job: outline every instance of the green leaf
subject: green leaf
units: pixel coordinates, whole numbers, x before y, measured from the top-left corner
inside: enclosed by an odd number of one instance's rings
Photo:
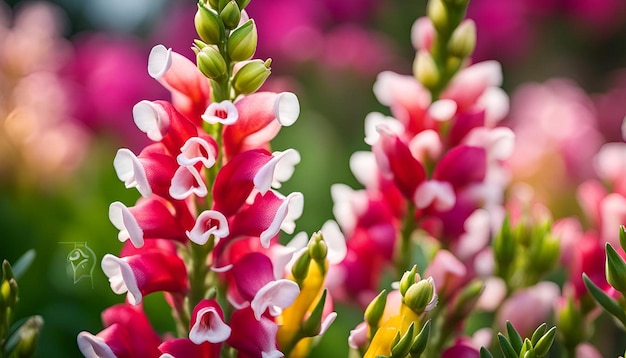
[[[601,289],[583,272],[583,280],[585,285],[589,292],[599,305],[606,311],[615,317],[621,322],[624,327],[626,327],[626,314],[617,302],[616,302]]]
[[[34,249],[30,249],[21,256],[12,267],[14,276],[18,281],[22,276],[28,269],[34,261],[35,257],[36,257],[36,253]]]
[[[620,225],[620,232],[619,237],[620,245],[622,248],[622,249],[626,251],[626,228],[624,225]]]
[[[507,333],[511,344],[513,348],[516,352],[518,352],[522,349],[523,342],[522,338],[513,326],[510,321],[506,322]]]
[[[431,320],[428,320],[424,325],[421,330],[415,338],[411,346],[410,351],[411,356],[419,357],[425,349],[427,345],[430,332]]]
[[[503,334],[499,333],[498,334],[498,339],[501,350],[505,358],[518,358],[518,354],[514,349],[509,341]]]

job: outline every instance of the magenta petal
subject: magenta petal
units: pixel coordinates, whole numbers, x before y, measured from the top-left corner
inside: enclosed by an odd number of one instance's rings
[[[379,162],[379,167],[386,169],[393,175],[394,182],[398,188],[406,198],[412,199],[413,195],[418,185],[425,180],[426,174],[422,164],[413,157],[409,148],[398,136],[380,128],[379,131],[381,135],[380,147],[378,146],[374,147],[375,153]]]
[[[279,326],[269,318],[262,316],[260,320],[256,320],[254,313],[250,307],[233,312],[229,324],[234,329],[227,343],[244,355],[251,357],[282,357],[283,355],[278,349],[276,341],[276,334]]]
[[[472,347],[465,345],[459,344],[455,344],[455,345],[445,350],[442,354],[442,358],[477,358],[480,356],[479,351]]]
[[[80,351],[85,357],[116,358],[117,357],[131,357],[135,356],[133,350],[133,344],[131,341],[129,333],[125,328],[118,324],[115,324],[104,329],[95,336],[87,332],[79,332],[77,339],[77,344]]]
[[[441,160],[437,165],[433,174],[433,179],[450,182],[455,189],[461,188],[471,183],[480,182],[484,179],[487,167],[486,158],[486,152],[484,148],[461,145],[450,150]]]
[[[269,282],[274,280],[272,261],[264,254],[254,252],[246,255],[237,261],[232,270],[237,287],[240,293],[246,300],[251,301],[259,290]]]
[[[148,319],[140,306],[133,306],[129,304],[119,304],[110,307],[103,311],[102,316],[102,322],[105,327],[116,326],[124,327],[127,336],[131,343],[134,350],[138,356],[144,356],[148,357],[158,355],[157,347],[161,343],[161,339],[152,327]]]
[[[224,321],[224,316],[221,306],[214,300],[204,299],[195,306],[191,316],[190,326],[189,339],[196,344],[202,344],[203,342],[216,343],[220,343],[226,341],[230,335],[231,329]]]
[[[251,150],[239,154],[219,170],[213,189],[214,209],[221,212],[227,217],[233,215],[244,203],[254,188],[254,179],[258,171],[265,164],[272,159],[271,154],[264,150]]]
[[[217,345],[206,342],[198,345],[194,343],[190,340],[185,338],[177,338],[179,339],[174,339],[163,342],[158,348],[162,355],[159,357],[166,358],[174,358],[178,357],[193,358],[218,358],[221,345]]]

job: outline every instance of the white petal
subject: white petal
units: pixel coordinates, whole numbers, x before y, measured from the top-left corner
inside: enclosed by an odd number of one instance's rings
[[[106,254],[101,261],[101,267],[103,271],[108,277],[112,291],[117,294],[122,294],[128,292],[127,297],[128,301],[133,305],[139,305],[142,301],[142,295],[137,285],[137,281],[129,264],[123,259],[110,254]]]
[[[130,238],[132,244],[137,248],[143,247],[144,242],[143,231],[130,211],[123,203],[117,201],[110,204],[109,211],[109,219],[114,226],[119,230],[118,239],[122,242],[124,242]]]
[[[124,183],[126,188],[130,188],[135,187],[143,197],[149,197],[152,195],[152,191],[147,179],[147,176],[144,167],[134,153],[125,148],[118,149],[118,151],[114,159],[113,164],[118,178]]]
[[[434,120],[442,122],[448,121],[455,115],[457,108],[456,102],[450,99],[440,99],[431,104],[431,105],[428,109],[429,114]]]
[[[409,143],[409,148],[413,157],[421,161],[438,158],[442,151],[443,145],[438,133],[430,128],[419,133],[412,138]]]
[[[175,173],[170,186],[169,193],[174,199],[183,200],[194,194],[199,197],[205,197],[208,193],[206,186],[198,171],[193,167],[180,166]]]
[[[223,321],[214,307],[206,307],[201,309],[197,312],[195,324],[191,328],[189,335],[189,339],[194,343],[198,345],[205,342],[214,343],[218,343],[226,341],[229,337],[231,333],[231,328]],[[205,319],[208,320],[208,327],[204,326]],[[204,317],[208,314],[208,318]]]
[[[227,219],[222,213],[214,210],[204,210],[197,218],[194,226],[191,231],[185,231],[191,241],[199,245],[205,245],[211,235],[214,235],[216,239],[215,245],[222,238],[228,236],[229,230]],[[208,222],[218,220],[218,224],[208,227]]]
[[[220,123],[226,125],[231,125],[237,122],[238,118],[238,112],[236,108],[232,102],[228,100],[225,100],[218,103],[212,102],[207,108],[201,118],[208,123],[213,124]]]
[[[399,134],[404,132],[404,126],[396,119],[392,117],[383,115],[383,114],[376,112],[371,112],[366,115],[364,122],[365,122],[365,143],[372,145],[376,144],[380,137],[380,135],[376,128],[378,124],[384,123],[390,128],[393,133]]]
[[[346,242],[345,238],[336,222],[332,220],[327,220],[323,225],[320,231],[328,248],[327,257],[328,262],[332,265],[339,264],[345,257],[347,253],[347,249]]]
[[[289,149],[283,152],[277,151],[272,154],[272,159],[259,169],[253,180],[255,187],[261,194],[265,194],[271,187],[280,188],[282,182],[288,180],[295,170],[294,166],[300,162],[300,155],[295,149]]]
[[[419,185],[414,195],[414,203],[418,209],[424,209],[431,205],[434,205],[435,209],[439,211],[446,211],[451,209],[454,205],[456,201],[454,190],[450,183],[432,180],[430,180]]]
[[[180,149],[181,153],[177,157],[177,163],[182,166],[192,166],[201,161],[205,167],[209,168],[213,166],[216,160],[216,154],[213,147],[205,140],[199,137],[190,137]]]
[[[142,132],[147,134],[148,138],[154,141],[161,141],[169,128],[170,123],[170,119],[166,111],[160,106],[146,100],[142,100],[133,107],[133,116],[135,124]]]
[[[116,356],[109,346],[105,342],[103,338],[94,335],[88,332],[79,332],[77,339],[77,344],[79,349],[85,358],[116,358]]]
[[[270,243],[271,238],[275,236],[281,230],[289,234],[293,233],[295,229],[295,220],[301,216],[303,211],[303,197],[302,193],[296,192],[288,195],[278,209],[272,222],[268,228],[261,233],[260,238],[261,243],[264,248],[268,248]]]
[[[274,113],[279,123],[283,126],[290,126],[295,123],[300,113],[300,108],[299,101],[296,95],[290,92],[283,92],[278,95],[276,100],[274,104]]]
[[[162,45],[155,45],[152,49],[149,55],[148,64],[148,72],[150,76],[158,80],[164,75],[171,66],[172,62],[171,48],[166,48]]]
[[[282,280],[271,281],[261,288],[256,294],[251,303],[251,308],[253,309],[256,319],[259,321],[266,309],[274,307],[282,309],[283,308],[289,307],[298,296],[300,292],[298,284],[293,281],[285,279],[280,279]],[[273,313],[271,309],[269,313]]]

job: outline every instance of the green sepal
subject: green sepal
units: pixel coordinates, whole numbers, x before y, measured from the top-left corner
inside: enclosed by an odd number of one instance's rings
[[[625,328],[626,326],[626,314],[620,305],[616,302],[601,289],[583,272],[583,280],[585,285],[589,292],[598,304],[606,311],[612,315],[620,321]]]
[[[387,293],[385,289],[383,289],[369,304],[366,309],[364,313],[364,320],[369,326],[372,337],[378,328],[379,322],[384,312],[387,300]]]
[[[498,334],[498,339],[500,347],[501,350],[505,358],[518,358],[518,353],[515,351],[510,342],[503,334],[499,333]]]
[[[402,337],[392,346],[391,351],[391,358],[403,358],[407,356],[409,352],[412,345],[414,331],[415,329],[415,322],[411,322],[410,326]]]
[[[316,305],[312,311],[310,315],[302,325],[302,332],[305,337],[313,337],[319,335],[321,328],[321,324],[323,320],[323,311],[325,304],[327,293],[327,289],[324,289],[321,296]]]
[[[523,340],[510,321],[507,320],[506,323],[507,332],[509,340],[513,348],[518,353],[521,349],[523,344]]]
[[[620,245],[623,250],[626,251],[626,228],[624,225],[620,225],[620,229],[619,238]]]
[[[479,357],[482,358],[494,358],[492,354],[485,347],[481,347],[479,353]]]
[[[538,357],[542,357],[547,355],[554,341],[556,333],[556,328],[554,325],[548,332],[544,334],[534,346],[535,353]]]
[[[610,243],[607,242],[605,246],[606,254],[605,268],[605,272],[606,278],[608,283],[617,290],[622,293],[626,293],[626,263],[622,257],[617,253]]]
[[[545,333],[547,328],[547,324],[546,323],[542,323],[533,333],[531,340],[531,341],[533,347]]]
[[[421,330],[414,339],[409,352],[410,352],[411,357],[418,357],[425,351],[428,341],[430,333],[431,327],[431,320],[429,319],[424,325]]]

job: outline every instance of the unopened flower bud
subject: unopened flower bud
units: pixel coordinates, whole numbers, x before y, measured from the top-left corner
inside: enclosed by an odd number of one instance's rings
[[[387,298],[387,292],[383,289],[369,304],[366,309],[364,315],[364,320],[369,326],[372,333],[376,331],[385,309]]]
[[[624,225],[620,225],[620,232],[619,237],[620,245],[622,248],[622,249],[626,251],[626,228]],[[626,120],[623,122],[626,123]]]
[[[315,232],[312,236],[307,246],[310,255],[312,259],[319,262],[325,260],[328,252],[328,248],[323,238],[322,232]]]
[[[415,322],[411,322],[411,323],[405,334],[398,339],[398,341],[392,344],[391,353],[392,358],[398,357],[402,358],[408,356],[410,348],[411,348],[414,334],[415,326]]]
[[[200,71],[207,77],[212,79],[216,79],[220,77],[226,73],[226,64],[224,59],[218,50],[212,46],[207,46],[198,52],[196,57],[197,61],[197,65]]]
[[[436,87],[440,80],[440,76],[438,68],[429,52],[425,50],[419,50],[416,55],[413,65],[413,73],[416,79],[423,85],[427,88],[432,88]]]
[[[559,327],[560,335],[565,346],[574,347],[584,340],[585,334],[583,323],[583,316],[581,311],[575,304],[573,298],[567,298],[557,312],[557,324]]]
[[[448,24],[449,20],[448,10],[442,0],[429,0],[427,8],[427,15],[431,20],[435,28],[439,31],[445,30]]]
[[[453,56],[464,58],[470,55],[474,50],[476,43],[476,26],[474,21],[470,19],[466,19],[454,30],[448,44],[448,52]]]
[[[316,305],[310,315],[302,325],[302,332],[305,337],[313,337],[319,335],[321,330],[321,326],[323,319],[323,311],[326,299],[327,294],[327,290],[324,288],[322,295],[318,301]]]
[[[271,73],[270,66],[272,60],[268,60],[264,62],[260,60],[253,60],[247,63],[237,71],[233,79],[233,86],[237,93],[242,94],[248,94],[254,92],[260,88]]]
[[[303,281],[307,277],[311,260],[311,258],[308,251],[304,251],[302,255],[296,259],[291,269],[291,272],[295,280],[299,283]]]
[[[195,27],[198,34],[203,41],[208,44],[217,44],[223,41],[225,37],[225,30],[222,21],[215,10],[207,7],[199,1],[197,11],[194,20]]]
[[[529,256],[533,259],[533,263],[532,267],[535,272],[542,274],[550,270],[556,263],[558,261],[560,249],[560,241],[550,233],[546,233],[542,238],[537,238],[533,240],[533,244],[530,249]]]
[[[256,50],[258,37],[256,26],[254,20],[251,19],[233,31],[227,41],[227,50],[231,59],[235,61],[243,61],[252,57]]]
[[[399,290],[402,296],[403,296],[407,293],[408,288],[417,282],[416,279],[419,280],[419,276],[415,276],[417,275],[417,267],[415,264],[410,271],[406,271],[403,275],[399,283]]]
[[[493,246],[495,260],[498,266],[499,275],[506,278],[506,271],[512,267],[512,263],[517,251],[517,243],[510,226],[510,220],[508,216],[506,216],[503,222],[500,230],[496,235],[494,239]]]
[[[220,13],[220,17],[224,24],[225,28],[231,30],[237,27],[241,18],[241,12],[239,7],[237,3],[233,0],[228,2]]]
[[[18,300],[18,286],[16,281],[13,277],[12,279],[2,281],[0,285],[0,304],[3,308],[8,307],[13,308]]]
[[[34,355],[37,344],[37,340],[39,336],[41,329],[43,325],[43,320],[41,316],[32,316],[20,327],[17,333],[19,340],[13,352],[15,356],[20,357],[30,357]]]
[[[410,286],[403,298],[404,303],[412,310],[417,313],[420,314],[433,308],[436,303],[437,299],[433,280],[430,277],[429,279],[421,280],[414,285]]]
[[[626,292],[626,264],[623,259],[615,250],[610,243],[606,243],[605,247],[606,251],[605,271],[607,282],[613,287],[617,290],[623,293]]]

